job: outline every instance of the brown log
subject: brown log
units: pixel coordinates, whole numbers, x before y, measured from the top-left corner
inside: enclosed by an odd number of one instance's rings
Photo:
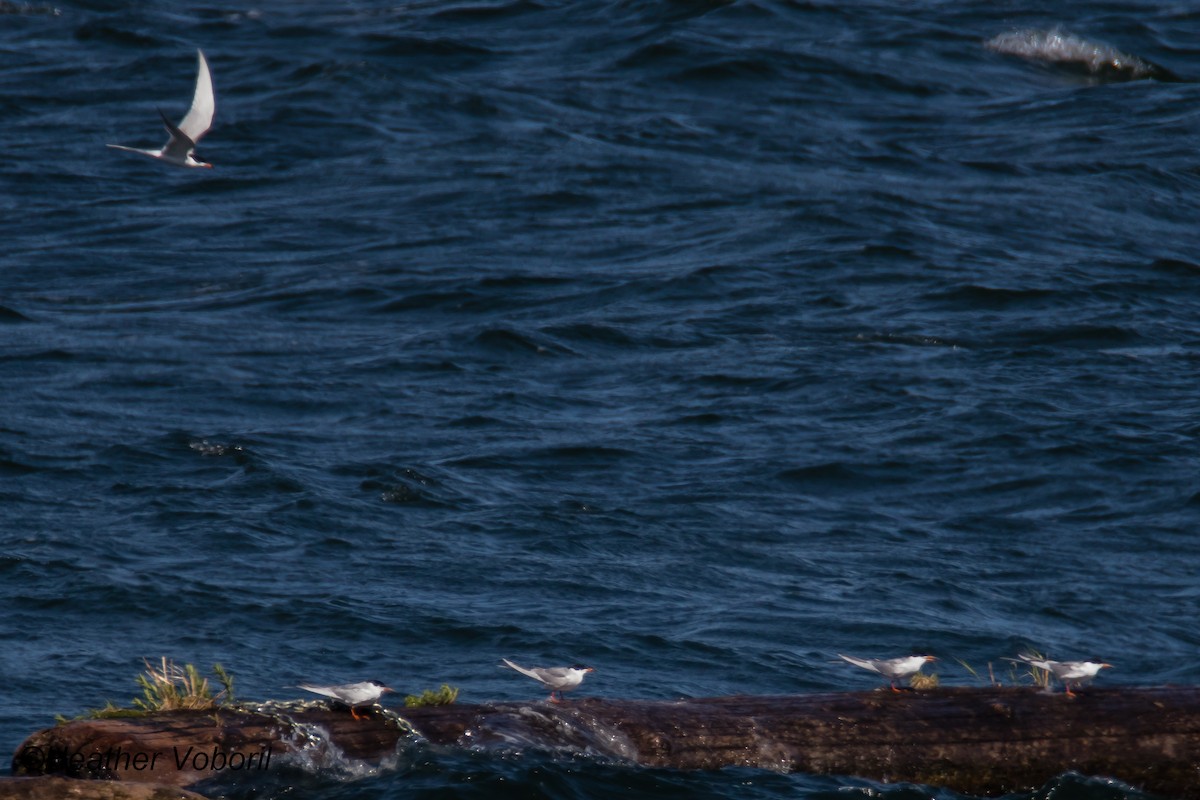
[[[897,694],[887,691],[766,697],[730,697],[664,701],[573,699],[558,706],[544,702],[446,706],[398,710],[421,736],[436,744],[511,747],[515,745],[588,752],[646,766],[696,770],[738,766],[930,784],[969,794],[996,794],[1035,789],[1065,771],[1112,777],[1150,792],[1200,800],[1200,687],[1092,688],[1073,697],[1013,686],[1009,688],[946,688]],[[181,751],[270,752],[276,761],[297,747],[295,728],[270,715],[219,712],[164,712],[137,718],[75,722],[35,734],[16,752],[14,774],[52,773],[187,785],[222,771],[177,761]],[[357,721],[344,709],[316,709],[289,714],[293,721],[319,726],[348,758],[376,760],[394,753],[404,727],[382,712]],[[135,770],[132,761],[106,765],[76,754],[111,751],[115,748],[125,754],[158,754],[157,770]]]
[[[174,786],[166,786],[159,784],[79,780],[54,776],[32,777],[0,777],[0,800],[207,800],[203,796]]]
[[[345,708],[314,707],[282,713],[258,713],[227,710],[181,710],[150,713],[136,716],[74,721],[35,733],[20,746],[13,758],[13,775],[59,774],[74,778],[161,783],[184,787],[210,778],[267,772],[289,754],[315,747],[311,755],[318,763],[333,746],[347,759],[376,760],[393,751],[398,741],[409,732],[402,722],[375,709],[356,719]],[[320,736],[309,735],[312,728],[322,731]]]

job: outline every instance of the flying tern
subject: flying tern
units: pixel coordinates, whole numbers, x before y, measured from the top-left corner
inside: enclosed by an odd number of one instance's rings
[[[1066,661],[1062,662],[1045,659],[1040,659],[1028,653],[1018,654],[1019,660],[1039,669],[1046,670],[1062,683],[1068,696],[1074,697],[1072,687],[1077,688],[1091,682],[1102,668],[1111,668],[1111,664],[1088,661]]]
[[[549,701],[557,703],[562,701],[562,692],[573,690],[579,686],[587,673],[594,672],[593,668],[581,665],[576,665],[569,667],[537,668],[524,668],[506,659],[502,659],[504,665],[543,684],[551,690]],[[560,697],[555,699],[556,691]]]
[[[935,656],[925,655],[916,655],[887,659],[863,659],[839,654],[839,657],[854,665],[877,673],[888,679],[893,692],[899,692],[895,681],[917,674],[925,663],[936,660]]]
[[[358,720],[362,718],[355,711],[355,707],[376,703],[383,693],[395,691],[381,682],[372,680],[363,682],[326,686],[316,686],[308,684],[299,684],[298,688],[334,699],[349,706],[353,717]]]
[[[202,51],[197,50],[199,66],[192,105],[178,126],[172,124],[160,110],[160,115],[171,137],[161,149],[142,149],[112,144],[108,147],[140,154],[178,166],[211,168],[211,164],[195,159],[194,152],[196,144],[211,126],[215,111],[215,101],[211,76],[207,61]]]

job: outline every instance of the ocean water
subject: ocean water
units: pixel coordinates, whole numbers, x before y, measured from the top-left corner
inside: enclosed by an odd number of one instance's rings
[[[1200,14],[1183,2],[1025,3],[553,0],[204,4],[90,1],[0,4],[0,677],[0,751],[9,752],[55,717],[132,698],[143,658],[226,666],[242,698],[298,698],[297,683],[381,679],[405,693],[452,683],[466,702],[541,698],[541,689],[498,662],[595,666],[580,694],[645,698],[867,689],[877,682],[835,656],[935,653],[942,684],[977,684],[960,660],[980,671],[1027,646],[1059,658],[1102,657],[1108,684],[1197,683],[1200,589],[1200,156]],[[419,748],[383,770],[299,770],[208,791],[232,797],[824,797],[959,798],[949,789],[750,770],[684,774],[535,749],[467,753]],[[1119,81],[988,51],[989,38],[1021,29],[1068,31],[1167,67],[1180,81]],[[157,110],[178,121],[191,98],[198,47],[209,57],[217,96],[216,124],[197,149],[213,170],[180,170],[103,145],[160,146],[165,137]],[[1141,797],[1106,781],[1068,774],[1029,797]]]

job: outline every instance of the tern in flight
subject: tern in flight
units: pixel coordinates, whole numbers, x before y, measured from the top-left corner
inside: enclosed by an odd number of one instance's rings
[[[160,110],[160,115],[170,135],[169,139],[161,149],[142,149],[112,144],[108,147],[140,154],[178,166],[211,168],[211,164],[195,159],[194,152],[196,144],[211,126],[215,111],[215,101],[211,76],[207,61],[202,51],[197,50],[199,66],[192,105],[178,126],[172,124]]]

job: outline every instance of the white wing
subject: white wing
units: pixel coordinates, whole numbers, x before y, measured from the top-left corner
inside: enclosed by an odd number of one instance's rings
[[[871,671],[880,672],[879,666],[872,660],[859,658],[838,654],[839,657],[852,664]]]
[[[544,678],[538,674],[538,670],[525,668],[515,664],[507,659],[501,658],[505,665],[518,672],[540,682],[545,683]]]
[[[202,51],[197,50],[199,64],[194,96],[192,104],[187,114],[179,124],[177,128],[195,144],[210,129],[215,112],[215,100],[211,75],[207,61]]]
[[[1054,661],[1039,659],[1027,653],[1018,654],[1019,659],[1039,669],[1057,674],[1057,668],[1061,664]]]
[[[337,687],[326,687],[314,686],[306,684],[298,684],[298,688],[335,699],[340,700],[342,699],[335,691]]]

